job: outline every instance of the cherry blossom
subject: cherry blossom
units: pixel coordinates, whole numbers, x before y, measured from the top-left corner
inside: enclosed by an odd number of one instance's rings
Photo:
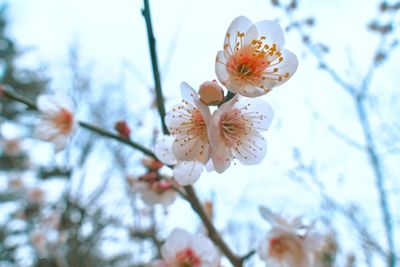
[[[172,231],[161,248],[161,254],[166,267],[180,267],[184,266],[189,267],[215,267],[219,266],[219,256],[217,251],[210,239],[205,236],[201,235],[194,236],[182,229],[177,228]]]
[[[253,24],[247,17],[241,16],[233,20],[228,29],[225,37],[223,49],[217,53],[216,62],[216,74],[220,82],[227,87],[229,91],[249,97],[255,97],[266,94],[274,87],[280,85],[285,82],[295,73],[298,63],[297,58],[293,53],[288,50],[283,48],[285,42],[284,33],[280,25],[274,21],[264,20]]]
[[[308,227],[303,225],[300,217],[297,217],[292,220],[288,220],[272,212],[267,207],[260,207],[260,212],[263,218],[267,220],[270,223],[272,227],[266,236],[258,246],[257,253],[261,259],[267,263],[267,266],[298,267],[307,267],[311,266],[312,259],[312,255],[317,243],[317,236],[309,230],[313,227]],[[299,230],[303,230],[303,234],[299,233]]]
[[[187,161],[177,160],[172,150],[175,139],[173,136],[164,135],[157,140],[155,147],[155,153],[158,159],[162,162],[167,165],[173,165],[173,174],[174,178],[179,184],[183,186],[190,185],[194,184],[199,178],[204,169],[204,165],[202,162],[195,160]]]
[[[140,194],[140,196],[144,203],[151,206],[158,204],[160,204],[165,208],[174,203],[177,194],[173,188],[173,181],[170,179],[161,179],[158,173],[153,171],[141,176],[137,179],[132,177],[127,177],[132,187],[132,190]]]
[[[260,99],[250,99],[241,97],[237,95],[229,101],[221,105],[218,110],[214,111],[212,117],[207,126],[209,139],[213,149],[212,159],[215,170],[219,173],[223,172],[230,166],[231,162],[234,158],[238,160],[243,164],[248,165],[259,164],[266,154],[267,144],[266,139],[259,133],[267,130],[273,118],[273,111],[270,105],[266,102]]]
[[[175,139],[171,150],[176,158],[181,161],[191,161],[196,160],[205,164],[210,160],[211,151],[207,133],[206,122],[210,119],[211,115],[208,107],[200,100],[195,90],[186,83],[184,81],[181,85],[182,102],[172,107],[165,117],[165,121],[171,134]]]
[[[42,113],[42,117],[40,121],[36,126],[34,130],[34,136],[41,140],[51,142],[55,145],[56,151],[62,150],[68,143],[70,138],[77,126],[77,122],[72,111],[74,110],[72,101],[68,96],[54,95],[40,95],[37,100],[37,108]]]

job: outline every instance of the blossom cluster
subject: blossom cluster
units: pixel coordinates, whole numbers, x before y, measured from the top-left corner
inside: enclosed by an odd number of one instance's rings
[[[180,186],[192,185],[198,180],[204,170],[222,173],[228,169],[235,160],[245,165],[259,164],[265,157],[267,150],[267,142],[264,134],[271,124],[274,113],[270,104],[259,98],[285,82],[295,73],[298,64],[296,56],[284,47],[284,32],[278,23],[268,20],[252,23],[248,18],[241,16],[231,22],[224,39],[223,49],[217,53],[215,64],[216,80],[205,82],[196,90],[184,81],[181,85],[182,101],[171,107],[164,120],[170,134],[159,138],[155,145],[155,154],[158,159],[146,159],[143,163],[147,169],[146,173],[137,178],[127,178],[133,191],[137,192],[145,203],[152,205],[160,203],[165,207],[173,203],[176,196],[176,189]],[[316,238],[312,231],[312,226],[305,226],[299,218],[288,220],[262,207],[261,214],[271,225],[271,229],[259,244],[257,251],[259,257],[271,266],[282,266],[305,267],[312,265],[311,252],[314,248]],[[177,267],[181,266],[202,267],[220,267],[219,253],[210,239],[202,235],[194,236],[182,229],[174,229],[161,248],[162,259],[153,262],[153,266]],[[37,105],[43,116],[34,132],[37,137],[43,140],[53,142],[57,150],[61,150],[68,142],[77,125],[77,121],[73,115],[73,105],[69,99],[45,95],[38,98]],[[119,121],[115,127],[121,137],[129,139],[131,131],[125,122]],[[173,169],[173,177],[165,177],[158,171],[165,165]]]
[[[297,69],[297,59],[294,54],[284,48],[284,33],[279,24],[273,21],[265,20],[254,24],[244,16],[235,19],[229,27],[224,40],[223,50],[217,53],[215,69],[218,80],[229,92],[225,98],[222,87],[215,80],[203,83],[197,92],[184,81],[181,86],[182,101],[171,108],[164,119],[172,138],[164,135],[156,146],[156,155],[167,164],[174,165],[175,178],[182,185],[192,184],[198,180],[204,168],[222,173],[230,166],[233,160],[237,160],[245,165],[254,165],[260,163],[266,155],[267,143],[263,134],[270,126],[273,116],[272,107],[266,102],[257,97],[261,96],[271,91],[273,87],[280,85],[289,79]]]

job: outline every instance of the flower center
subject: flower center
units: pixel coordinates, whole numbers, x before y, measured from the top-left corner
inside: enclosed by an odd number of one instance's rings
[[[169,190],[172,189],[172,186],[170,182],[169,181],[161,180],[159,181],[151,182],[150,185],[150,189],[155,192],[155,193],[160,195]]]
[[[248,122],[241,113],[239,109],[235,109],[230,112],[228,112],[221,116],[220,121],[221,133],[226,145],[233,147],[240,145],[240,141],[243,136],[247,135],[249,128]]]
[[[195,253],[192,249],[188,248],[184,250],[179,252],[176,256],[177,260],[177,266],[180,267],[197,267],[201,266],[201,260]]]
[[[226,69],[231,75],[234,81],[239,82],[249,82],[262,88],[268,91],[268,88],[264,88],[262,81],[266,79],[271,80],[281,81],[285,78],[289,78],[290,74],[288,72],[282,73],[279,70],[279,65],[284,59],[281,53],[274,42],[272,45],[265,44],[266,37],[261,35],[258,39],[254,39],[247,43],[243,43],[245,34],[237,31],[235,39],[230,38],[231,34],[227,32],[227,43],[224,44],[224,50],[227,57],[227,63],[221,62],[217,57],[217,61],[222,64],[226,65]],[[231,40],[236,41],[231,44]]]
[[[65,109],[61,109],[58,113],[57,115],[52,118],[51,119],[54,125],[58,128],[60,133],[63,134],[67,134],[70,132],[71,132],[73,124],[73,117],[72,113]]]

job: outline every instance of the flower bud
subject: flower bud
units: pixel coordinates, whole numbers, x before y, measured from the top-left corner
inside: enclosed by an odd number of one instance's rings
[[[130,137],[131,130],[126,121],[121,120],[116,122],[114,127],[117,132],[123,137],[128,138]]]
[[[149,169],[153,171],[156,171],[160,169],[165,165],[159,161],[154,159],[154,158],[147,157],[142,159],[142,164]]]
[[[215,81],[207,81],[200,85],[199,92],[200,99],[204,104],[209,105],[217,105],[222,102],[224,98],[224,94],[222,89],[220,85],[214,80]]]

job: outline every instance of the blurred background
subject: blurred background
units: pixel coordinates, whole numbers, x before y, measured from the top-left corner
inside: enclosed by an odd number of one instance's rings
[[[302,0],[196,1],[170,0],[166,1],[150,1],[164,96],[167,109],[180,100],[180,83],[185,80],[196,89],[203,81],[216,79],[214,67],[216,52],[222,49],[224,36],[231,20],[243,14],[255,22],[266,19],[277,20],[286,31],[286,47],[298,56],[299,66],[295,75],[286,83],[262,97],[274,107],[275,118],[267,134],[268,153],[262,164],[250,167],[236,164],[222,174],[204,173],[195,187],[217,228],[234,251],[242,255],[251,250],[270,227],[258,214],[258,206],[264,205],[277,212],[293,217],[300,215],[309,223],[315,221],[323,242],[316,254],[318,266],[399,266],[395,259],[400,253],[400,120],[398,63],[400,59],[398,46],[400,1],[331,0]],[[37,113],[2,96],[0,107],[0,266],[144,266],[159,255],[160,244],[174,227],[182,227],[193,233],[204,231],[198,218],[184,199],[177,199],[172,206],[147,205],[133,188],[131,180],[149,172],[141,162],[143,154],[128,147],[80,128],[67,150],[56,154],[51,145],[32,138],[32,127],[38,120]],[[101,1],[83,0],[12,0],[0,2],[0,82],[32,100],[44,92],[65,92],[74,98],[79,119],[113,131],[116,121],[125,120],[131,129],[131,139],[152,149],[160,131],[145,24],[142,14],[143,2],[138,0]],[[263,266],[256,255],[245,266]],[[229,266],[225,258],[222,265]]]

